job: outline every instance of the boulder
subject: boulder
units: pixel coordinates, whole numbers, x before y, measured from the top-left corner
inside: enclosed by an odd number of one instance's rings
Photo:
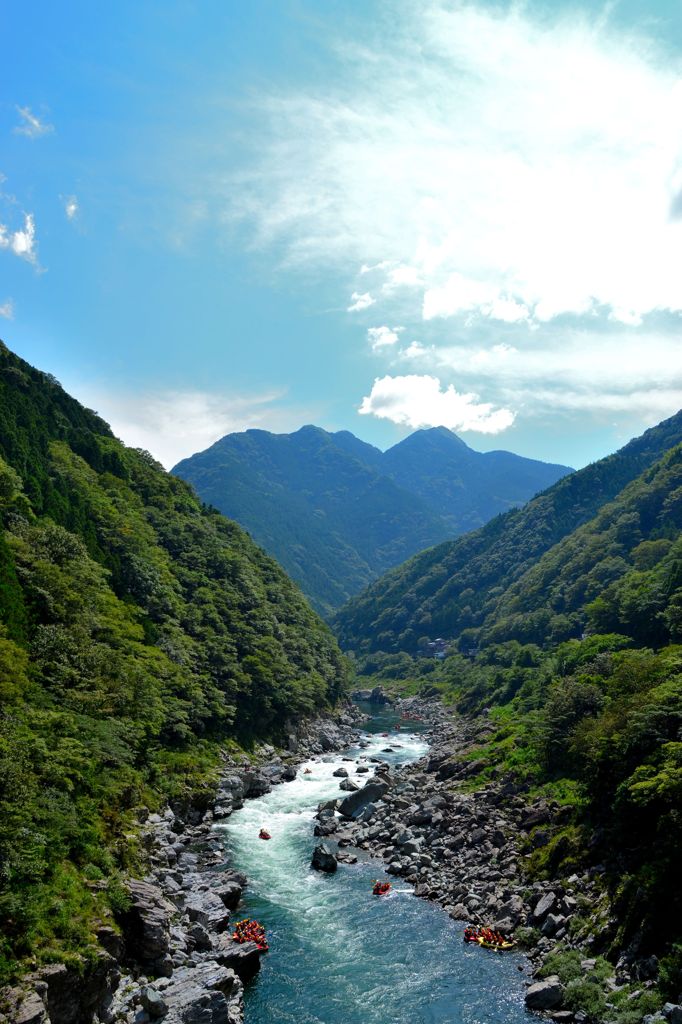
[[[233,810],[232,799],[219,799],[213,807],[213,817],[216,821],[225,819],[230,816]]]
[[[229,910],[235,910],[239,904],[242,894],[242,886],[236,881],[226,881],[221,883],[213,888],[213,892],[222,902],[225,907]]]
[[[343,767],[339,767],[332,773],[334,777],[344,778],[344,779],[348,778],[348,773],[347,769]]]
[[[128,956],[139,961],[145,967],[155,969],[157,964],[165,958],[169,952],[170,932],[170,918],[176,909],[165,897],[158,887],[139,880],[128,880],[127,887],[131,902],[128,910],[119,916]]]
[[[290,764],[285,766],[282,773],[282,780],[286,782],[295,780],[297,776],[297,768],[294,764]]]
[[[336,833],[338,829],[338,821],[333,817],[320,820],[314,829],[314,835],[317,837],[324,837],[332,835]]]
[[[331,848],[326,843],[320,843],[314,849],[311,861],[311,865],[315,870],[331,873],[337,871],[337,859]]]
[[[193,967],[183,967],[176,970],[169,984],[163,991],[163,997],[168,1007],[168,1013],[164,1019],[164,1024],[230,1024],[230,1003],[241,1001],[242,985],[234,972],[213,961],[208,961]]]
[[[351,853],[345,852],[339,852],[337,855],[337,861],[340,863],[353,864],[357,863],[358,859],[356,855]]]
[[[240,944],[232,939],[229,934],[223,934],[217,940],[214,946],[214,958],[221,965],[234,971],[242,981],[246,981],[253,977],[260,969],[261,951],[256,943],[251,941]]]
[[[221,931],[226,928],[229,920],[229,914],[223,901],[216,891],[206,890],[208,891],[193,891],[186,897],[185,909],[191,921],[199,923],[210,931]]]
[[[108,999],[117,987],[120,980],[118,965],[111,956],[101,951],[92,963],[87,964],[82,971],[76,965],[54,964],[41,968],[37,975],[36,990],[45,991],[42,997],[47,1009],[51,1024],[78,1024],[82,1021],[91,1019],[96,1009]]]
[[[168,1012],[168,1006],[162,995],[152,986],[146,986],[141,993],[141,1003],[144,1009],[152,1019],[157,1019],[165,1016]]]
[[[220,783],[217,798],[217,803],[233,809],[238,809],[243,807],[244,799],[244,788],[241,777],[234,775],[223,777]]]
[[[548,1010],[558,1008],[563,1002],[564,989],[558,977],[553,976],[530,985],[525,996],[525,1003],[528,1010]]]
[[[4,1004],[3,1008],[12,1015],[8,1018],[15,1024],[50,1024],[45,1005],[39,994],[35,992],[24,993],[18,990],[12,990],[11,992],[3,991],[2,995]]]
[[[549,913],[546,917],[541,929],[541,933],[547,937],[551,937],[561,930],[566,924],[566,919],[562,916]]]
[[[340,784],[340,789],[344,791],[355,792],[361,788],[355,782],[348,778],[345,778]]]
[[[557,902],[557,898],[554,892],[548,892],[539,899],[532,913],[533,922],[541,922],[547,915]]]
[[[338,808],[340,813],[347,818],[357,818],[368,803],[380,800],[388,790],[389,786],[384,782],[371,780],[363,788],[350,794],[342,800]]]
[[[243,787],[243,793],[245,797],[253,798],[264,795],[272,790],[272,786],[271,781],[264,773],[256,771],[245,771],[242,779]]]
[[[669,1024],[682,1024],[682,1005],[667,1002],[663,1007],[661,1012]]]

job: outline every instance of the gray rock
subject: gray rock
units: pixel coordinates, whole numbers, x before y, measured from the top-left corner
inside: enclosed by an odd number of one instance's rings
[[[338,821],[333,817],[320,820],[314,829],[314,835],[317,837],[325,837],[330,836],[336,833],[338,829]]]
[[[552,976],[544,980],[533,984],[528,989],[525,996],[526,1007],[530,1010],[548,1010],[558,1008],[563,1001],[564,989],[558,977]]]
[[[242,778],[243,788],[243,793],[245,797],[254,798],[265,794],[271,791],[272,785],[270,780],[265,774],[255,771],[249,771],[244,773]]]
[[[386,782],[371,780],[362,789],[350,794],[342,800],[338,808],[340,813],[347,818],[357,818],[368,803],[378,801],[388,791],[389,787]]]
[[[203,892],[199,891],[191,892],[186,899],[185,909],[191,921],[197,922],[211,931],[221,931],[226,928],[229,920],[229,914],[221,897],[214,891],[208,890]]]
[[[537,923],[543,920],[556,903],[557,898],[554,892],[548,892],[540,898],[535,907],[532,914],[533,921]]]
[[[141,993],[141,1001],[142,1007],[146,1010],[150,1017],[154,1019],[164,1017],[168,1012],[168,1005],[160,993],[153,986],[146,986]]]
[[[348,773],[347,769],[343,767],[339,767],[332,773],[334,777],[344,778],[348,778]]]
[[[337,871],[337,859],[331,848],[326,843],[321,843],[314,849],[311,861],[311,865],[315,870],[331,873]]]
[[[230,1024],[230,1003],[240,1000],[242,991],[241,983],[234,972],[211,960],[193,967],[185,967],[177,970],[168,986],[164,989],[163,996],[169,1008],[163,1024]]]
[[[79,1024],[83,1020],[90,1020],[97,1007],[103,1004],[115,990],[120,979],[118,964],[106,952],[100,952],[94,961],[87,966],[84,972],[79,971],[77,967],[63,964],[54,964],[41,968],[38,974],[38,983],[35,987],[40,993],[46,1006],[51,1024]]]
[[[50,1024],[44,1002],[36,991],[26,994],[17,992],[16,997],[18,1002],[14,1003],[14,993],[12,993],[11,1020],[15,1024]]]
[[[219,897],[226,908],[230,910],[235,910],[239,904],[242,894],[242,886],[236,881],[226,881],[221,883],[213,888],[215,895]]]
[[[158,887],[142,881],[133,879],[128,881],[127,886],[131,901],[129,909],[119,917],[128,954],[141,962],[143,966],[152,967],[168,954],[170,937],[170,918],[176,909],[165,897]]]
[[[212,940],[209,933],[205,927],[196,920],[189,927],[188,932],[193,944],[194,948],[203,951],[207,951],[211,949],[212,945]]]
[[[668,1003],[667,1002],[663,1007],[661,1012],[669,1024],[682,1024],[682,1006],[678,1004]]]
[[[361,788],[354,781],[349,778],[345,778],[340,784],[340,789],[344,791],[355,792]]]
[[[222,934],[215,943],[214,952],[214,957],[216,961],[225,967],[233,970],[243,981],[247,981],[259,971],[262,952],[255,942],[236,943],[229,934]]]
[[[562,916],[549,913],[546,917],[541,929],[542,934],[548,937],[551,937],[561,930],[566,925],[566,919]]]

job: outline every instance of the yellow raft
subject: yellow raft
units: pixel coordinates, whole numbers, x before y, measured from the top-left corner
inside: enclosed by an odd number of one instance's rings
[[[515,943],[506,941],[499,943],[490,942],[480,937],[477,941],[479,945],[485,948],[502,952],[514,948]]]

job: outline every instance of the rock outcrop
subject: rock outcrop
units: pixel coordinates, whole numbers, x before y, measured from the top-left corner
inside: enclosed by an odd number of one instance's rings
[[[332,849],[326,843],[321,843],[316,846],[313,852],[311,862],[311,866],[318,871],[330,873],[336,872],[338,866],[337,862],[337,858]]]

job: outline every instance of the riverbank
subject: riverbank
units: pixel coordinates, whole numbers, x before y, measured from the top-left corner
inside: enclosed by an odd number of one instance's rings
[[[363,800],[359,794],[341,817],[330,824],[329,808],[319,811],[322,832],[343,847],[355,847],[383,860],[387,872],[412,884],[417,896],[440,904],[452,919],[470,924],[484,924],[505,935],[515,934],[528,956],[535,976],[526,996],[526,1007],[565,1022],[610,1019],[627,1021],[677,1019],[682,1013],[670,1004],[665,1007],[667,1018],[650,1013],[660,1007],[655,995],[655,957],[639,962],[623,954],[615,966],[598,956],[599,936],[595,931],[588,949],[580,937],[585,922],[607,920],[610,907],[600,879],[600,868],[563,878],[529,883],[524,869],[529,835],[564,814],[559,805],[542,799],[529,803],[517,786],[502,779],[468,792],[467,783],[473,764],[463,754],[485,739],[490,728],[485,719],[469,720],[452,717],[439,703],[409,698],[396,703],[402,714],[417,715],[429,723],[431,747],[425,760],[399,769],[378,765],[374,777],[383,791]],[[386,743],[399,742],[399,731]]]
[[[225,868],[225,848],[214,826],[225,821],[247,801],[295,778],[298,765],[308,758],[328,751],[344,749],[359,738],[357,727],[363,716],[353,704],[330,716],[321,716],[290,728],[286,750],[278,752],[269,743],[236,759],[225,754],[217,791],[201,806],[176,801],[161,814],[145,814],[138,835],[147,852],[148,872],[143,879],[130,879],[122,885],[115,922],[103,923],[97,934],[99,946],[88,962],[48,965],[0,994],[0,1024],[148,1024],[161,1019],[167,1024],[240,1024],[243,1019],[243,983],[259,969],[260,953],[254,943],[239,944],[231,940],[229,924],[247,881],[245,874]]]

